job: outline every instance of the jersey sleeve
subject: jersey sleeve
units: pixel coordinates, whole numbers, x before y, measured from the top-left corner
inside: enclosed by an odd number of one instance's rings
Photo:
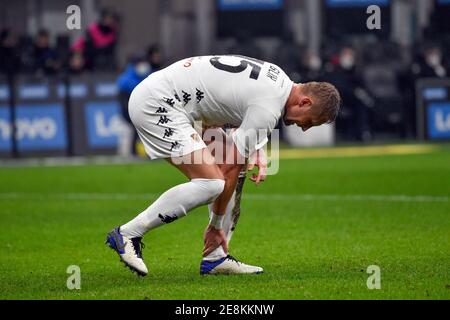
[[[233,134],[233,140],[240,154],[245,157],[248,158],[256,151],[264,147],[268,141],[268,137],[275,128],[281,116],[281,111],[275,110],[273,108],[273,103],[277,103],[277,101],[265,101],[256,102],[249,106],[241,125]]]

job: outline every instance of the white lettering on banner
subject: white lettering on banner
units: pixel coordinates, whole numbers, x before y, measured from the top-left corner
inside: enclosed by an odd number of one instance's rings
[[[279,2],[279,0],[222,0],[222,4],[226,6],[235,5],[248,5],[246,6],[253,5],[277,5]]]
[[[119,115],[116,115],[110,118],[109,123],[108,122],[104,113],[102,112],[96,112],[94,117],[95,121],[96,134],[100,137],[108,137],[116,135],[118,136],[120,134],[121,126],[121,119]]]
[[[12,130],[11,126],[9,122],[3,119],[0,119],[0,139],[3,140],[9,140],[11,136],[11,130]]]
[[[27,119],[21,119],[17,120],[17,139],[21,140],[26,138],[32,140],[40,138],[46,140],[51,140],[56,136],[57,132],[57,124],[53,119],[48,117],[42,118],[36,118],[31,120]]]
[[[423,92],[423,96],[428,100],[442,100],[446,99],[447,95],[447,91],[446,88],[425,88]]]
[[[43,85],[31,85],[29,86],[23,86],[20,90],[20,98],[25,99],[44,99],[48,97],[49,95],[49,89],[47,86]]]
[[[98,97],[113,97],[117,95],[118,91],[117,85],[114,83],[101,83],[96,86],[96,93]]]
[[[435,113],[435,117],[436,129],[440,132],[445,132],[450,131],[450,113],[449,113],[446,118],[443,111],[438,111]]]
[[[7,87],[3,86],[1,87],[0,88],[0,100],[5,100],[9,99],[9,91]]]

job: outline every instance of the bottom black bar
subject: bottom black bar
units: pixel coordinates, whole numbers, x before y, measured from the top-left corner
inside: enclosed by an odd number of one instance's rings
[[[278,319],[317,318],[323,316],[329,316],[333,318],[341,315],[347,318],[352,316],[362,319],[369,317],[384,317],[395,314],[404,316],[420,316],[421,312],[429,318],[433,314],[446,314],[440,312],[449,310],[449,300],[437,301],[308,301],[275,301],[269,300],[257,301],[154,301],[142,300],[144,301],[0,301],[0,306],[3,312],[7,312],[9,308],[16,316],[23,312],[33,311],[33,317],[40,313],[47,315],[50,310],[52,314],[57,314],[60,319],[66,315],[71,318],[78,317],[83,320],[88,314],[91,319],[94,311],[103,319],[109,317],[127,319],[136,318],[139,314],[148,319]]]

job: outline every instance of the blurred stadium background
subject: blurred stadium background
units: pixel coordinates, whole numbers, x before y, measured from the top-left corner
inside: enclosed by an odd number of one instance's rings
[[[389,0],[364,1],[310,0],[231,1],[227,0],[138,0],[127,2],[116,0],[101,1],[1,0],[0,5],[0,157],[12,157],[116,154],[128,155],[134,148],[129,146],[132,133],[124,120],[129,93],[137,83],[150,73],[179,59],[202,54],[242,54],[277,63],[286,70],[294,81],[326,80],[335,83],[343,95],[345,104],[335,127],[322,127],[305,136],[294,129],[282,130],[283,139],[291,146],[306,146],[403,141],[442,141],[450,138],[450,63],[450,2],[445,0],[423,0],[419,1]],[[369,4],[379,5],[382,9],[381,30],[367,30],[366,21],[370,16],[365,12]],[[71,4],[81,7],[81,30],[67,30],[66,21],[70,15],[66,11]]]
[[[113,0],[0,0],[0,242],[4,245],[0,257],[0,298],[7,299],[360,299],[449,299],[450,205],[450,0]],[[242,216],[230,250],[243,261],[264,266],[266,273],[260,277],[198,278],[203,229],[208,221],[206,209],[199,209],[185,220],[150,233],[144,253],[151,272],[148,278],[140,282],[120,266],[115,257],[103,245],[105,234],[118,223],[126,222],[168,188],[185,180],[166,163],[127,160],[145,158],[127,122],[126,104],[132,88],[147,75],[179,59],[202,54],[242,54],[277,63],[296,81],[325,80],[335,83],[344,97],[344,107],[335,125],[319,127],[304,135],[296,129],[280,128],[283,143],[279,174],[257,188],[247,182],[242,205]],[[82,290],[68,291],[66,267],[75,264],[82,270]],[[382,272],[382,290],[367,290],[367,266],[380,265]],[[368,4],[381,6],[381,30],[367,30]],[[81,30],[68,30],[66,23],[70,4],[81,7]]]

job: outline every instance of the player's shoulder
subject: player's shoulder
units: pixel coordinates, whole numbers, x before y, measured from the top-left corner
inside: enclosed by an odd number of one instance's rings
[[[183,59],[175,62],[167,68],[174,67],[182,67],[186,69],[190,69],[194,67],[200,67],[205,65],[206,64],[210,65],[210,61],[214,56],[210,55],[212,56],[194,56],[186,58]]]
[[[258,79],[255,83],[254,89],[259,91],[259,93],[257,96],[268,98],[274,98],[279,97],[285,94],[285,92],[291,88],[293,82],[280,66],[270,62],[264,62],[259,75]]]

